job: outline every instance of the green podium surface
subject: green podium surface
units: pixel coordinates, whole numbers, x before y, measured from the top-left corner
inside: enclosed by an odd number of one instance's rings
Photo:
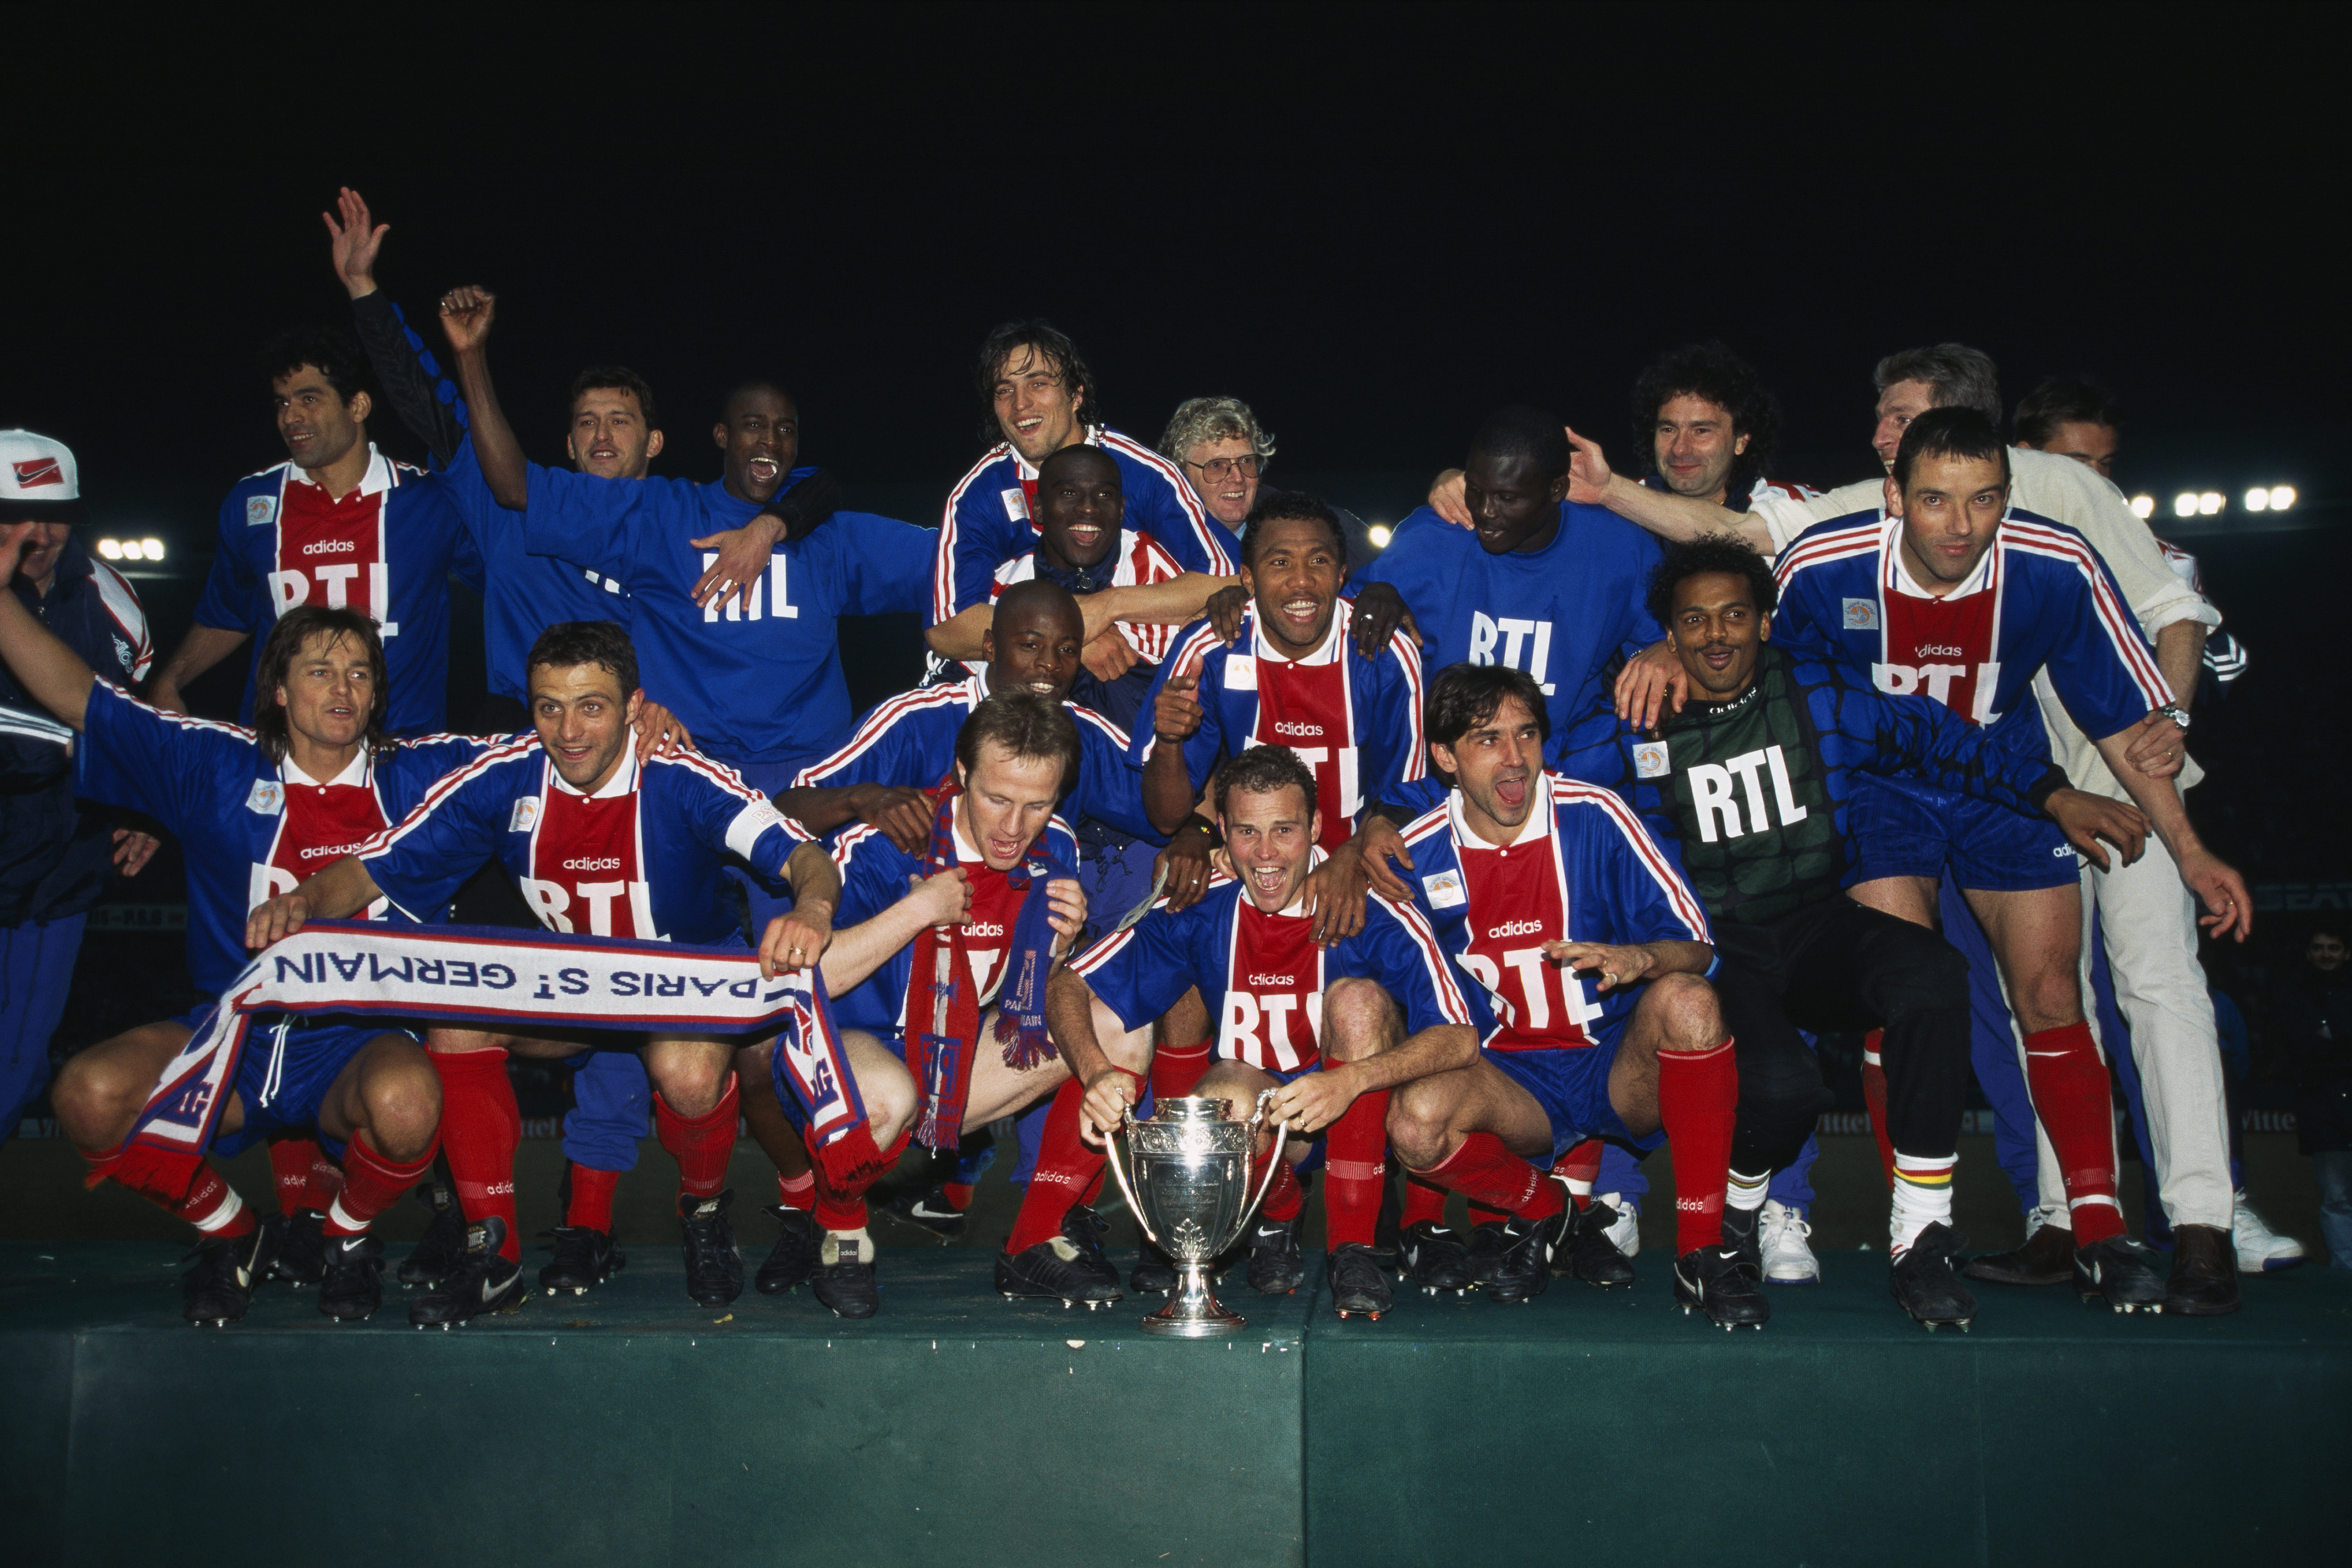
[[[2326,1520],[2352,1437],[2352,1276],[2310,1268],[2247,1282],[2248,1307],[2232,1319],[2120,1318],[2057,1291],[1985,1290],[1974,1331],[1925,1334],[1886,1300],[1883,1254],[1829,1255],[1822,1286],[1776,1290],[1770,1328],[1730,1336],[1674,1309],[1664,1259],[1644,1254],[1636,1287],[1605,1294],[1563,1279],[1526,1307],[1407,1293],[1380,1323],[1336,1319],[1316,1277],[1294,1297],[1259,1299],[1234,1275],[1226,1297],[1251,1322],[1220,1342],[1163,1342],[1140,1333],[1141,1302],[1090,1313],[998,1299],[985,1248],[886,1250],[880,1317],[842,1323],[802,1291],[705,1311],[685,1299],[676,1249],[635,1247],[628,1269],[586,1299],[534,1297],[521,1311],[447,1331],[410,1329],[398,1286],[368,1324],[331,1323],[304,1291],[266,1285],[247,1321],[220,1331],[180,1321],[175,1247],[124,1243],[0,1244],[0,1463],[13,1563],[223,1563],[302,1550],[350,1565],[446,1561],[451,1552],[564,1563],[1422,1563],[1458,1558],[1547,1563],[1586,1553],[1670,1563],[1992,1563],[2098,1561],[2126,1538],[2159,1552],[2333,1552]]]

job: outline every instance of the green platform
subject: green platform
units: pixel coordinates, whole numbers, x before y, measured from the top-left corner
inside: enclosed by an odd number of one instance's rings
[[[982,1249],[892,1250],[880,1319],[843,1325],[802,1293],[709,1313],[684,1300],[675,1251],[645,1247],[606,1289],[446,1333],[409,1330],[394,1298],[371,1324],[335,1326],[279,1285],[234,1330],[199,1332],[178,1321],[175,1249],[129,1243],[0,1244],[0,1492],[12,1564],[243,1562],[309,1540],[338,1564],[416,1564],[482,1549],[496,1562],[670,1563],[1416,1563],[1445,1561],[1798,1563],[2103,1562],[2123,1534],[2166,1556],[2297,1553],[2335,1561],[2334,1500],[2352,1444],[2352,1277],[2314,1269],[2249,1282],[2249,1310],[2222,1321],[2120,1319],[2053,1292],[1990,1291],[1974,1333],[1924,1335],[1883,1299],[1883,1258],[1832,1255],[1824,1287],[1776,1291],[1777,1320],[1763,1335],[1727,1336],[1672,1310],[1655,1257],[1633,1292],[1603,1294],[1563,1281],[1529,1307],[1410,1296],[1381,1323],[1339,1322],[1314,1291],[1272,1301],[1237,1291],[1252,1326],[1231,1342],[1171,1343],[1141,1336],[1132,1303],[1100,1313],[1014,1307],[992,1294]]]

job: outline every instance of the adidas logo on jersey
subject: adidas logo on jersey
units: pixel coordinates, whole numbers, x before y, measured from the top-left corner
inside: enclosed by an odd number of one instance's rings
[[[1251,973],[1246,978],[1246,983],[1252,986],[1287,987],[1296,984],[1295,977],[1289,974]]]
[[[575,870],[615,870],[621,868],[621,860],[617,858],[578,858],[562,861],[562,868]]]
[[[356,852],[362,847],[358,844],[303,847],[299,852],[299,858],[306,861],[320,858],[335,858]]]
[[[1545,929],[1542,921],[1522,921],[1507,922],[1492,929],[1487,933],[1490,938],[1496,939],[1514,936],[1538,934]]]
[[[1273,727],[1277,735],[1287,737],[1316,738],[1322,736],[1325,732],[1321,725],[1288,721],[1278,721]]]
[[[304,546],[301,552],[302,555],[312,556],[323,554],[354,552],[358,547],[354,542],[345,540],[331,540],[314,542]]]
[[[1000,924],[986,922],[977,922],[965,925],[961,928],[968,937],[1001,937],[1004,935],[1004,928]]]

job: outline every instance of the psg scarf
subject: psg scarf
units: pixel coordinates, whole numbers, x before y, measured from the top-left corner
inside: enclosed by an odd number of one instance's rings
[[[775,1056],[778,1088],[794,1094],[807,1112],[807,1141],[818,1159],[867,1122],[854,1079],[847,1069],[821,978],[814,967],[761,979],[755,954],[740,948],[469,927],[390,927],[375,922],[316,921],[257,955],[207,1015],[163,1075],[135,1124],[131,1140],[164,1151],[197,1153],[207,1148],[249,1042],[268,1049],[273,1025],[291,1016],[331,1016],[488,1027],[529,1035],[589,1029],[779,1037]]]
[[[926,927],[914,941],[905,1012],[909,1066],[919,1097],[913,1140],[938,1151],[958,1147],[980,1030],[980,1008],[962,926]],[[1007,874],[1008,886],[1024,896],[1010,941],[994,1033],[1008,1066],[1025,1070],[1056,1056],[1043,1013],[1055,934],[1049,922],[1048,881],[1072,875],[1034,842],[1026,855]],[[950,778],[938,786],[934,823],[920,873],[926,879],[960,864],[953,839],[952,811],[960,789]]]

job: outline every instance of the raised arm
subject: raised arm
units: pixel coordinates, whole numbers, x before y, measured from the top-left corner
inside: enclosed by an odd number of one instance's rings
[[[456,360],[460,389],[467,405],[476,458],[497,503],[513,511],[525,509],[529,497],[529,465],[499,403],[487,364],[486,341],[495,316],[496,296],[478,286],[464,285],[451,290],[440,300],[440,316]]]
[[[70,647],[33,617],[14,593],[5,591],[13,582],[32,526],[26,522],[0,526],[0,659],[30,698],[78,733],[84,729],[89,692],[97,678],[90,667]]]
[[[373,271],[389,225],[375,225],[363,197],[346,186],[339,192],[337,212],[321,215],[331,237],[331,260],[352,303],[355,328],[386,398],[407,429],[428,447],[437,465],[446,468],[454,458],[464,433],[464,414],[453,396],[445,402],[440,371],[420,337],[411,330],[396,306],[379,289]]]

